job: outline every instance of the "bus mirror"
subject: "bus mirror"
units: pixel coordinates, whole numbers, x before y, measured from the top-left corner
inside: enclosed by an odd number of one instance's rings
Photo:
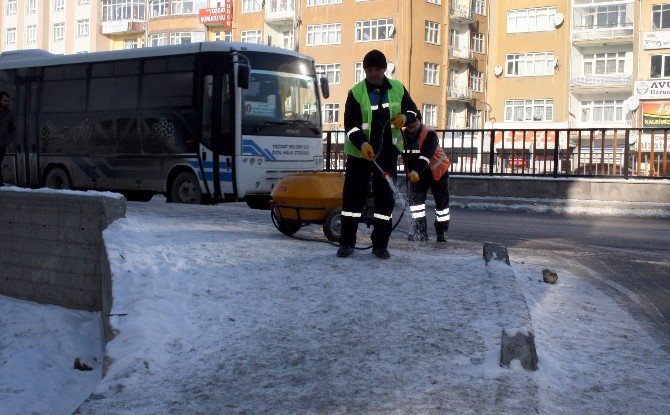
[[[250,75],[250,68],[248,64],[242,63],[238,63],[237,83],[238,87],[244,89],[248,89],[249,85]]]
[[[329,87],[328,80],[325,76],[320,78],[320,82],[321,92],[324,99],[330,98],[329,97]]]

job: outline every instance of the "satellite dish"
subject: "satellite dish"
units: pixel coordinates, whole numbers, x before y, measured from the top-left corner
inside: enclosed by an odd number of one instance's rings
[[[387,66],[387,71],[392,74],[395,72],[395,64],[393,63],[388,63]]]
[[[556,13],[555,16],[554,20],[554,25],[555,27],[559,27],[564,21],[564,15],[561,13]]]
[[[501,66],[500,65],[496,65],[493,69],[495,76],[500,76],[502,74],[503,70]]]
[[[632,112],[638,109],[640,102],[639,98],[635,96],[631,96],[625,100],[625,104],[627,109]]]
[[[393,38],[395,34],[395,26],[393,25],[389,27],[388,32],[388,36],[391,38]]]

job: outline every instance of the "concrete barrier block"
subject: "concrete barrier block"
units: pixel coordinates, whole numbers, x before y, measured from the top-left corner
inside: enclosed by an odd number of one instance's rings
[[[502,334],[500,360],[501,367],[509,368],[514,360],[517,360],[524,369],[532,371],[536,370],[538,361],[536,349],[534,341],[534,335],[532,331],[523,328],[518,330],[503,330]]]
[[[484,242],[483,247],[483,255],[487,264],[492,260],[497,260],[505,262],[508,265],[510,265],[509,257],[506,246],[502,244],[491,242]]]

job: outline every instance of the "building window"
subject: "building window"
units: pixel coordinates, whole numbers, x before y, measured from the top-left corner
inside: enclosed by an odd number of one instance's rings
[[[555,30],[554,21],[555,21],[556,7],[546,7],[542,8],[535,8],[515,10],[509,10],[507,13],[507,33],[512,33],[531,32]]]
[[[437,126],[437,106],[432,104],[422,104],[422,118],[425,125],[434,127]]]
[[[16,45],[17,33],[17,32],[16,28],[7,28],[5,31],[5,44],[9,46],[12,45]]]
[[[37,11],[37,0],[27,0],[26,5],[26,14],[29,15],[35,14]]]
[[[5,4],[5,15],[8,16],[12,15],[16,15],[17,11],[17,0],[7,0]]]
[[[434,63],[430,63],[426,62],[424,65],[424,74],[423,83],[427,85],[432,85],[439,86],[439,65]]]
[[[241,31],[241,42],[260,44],[262,43],[262,30],[248,30],[246,31]]]
[[[652,5],[652,29],[666,29],[670,28],[670,4],[661,4],[657,5]]]
[[[584,75],[601,74],[621,74],[625,73],[625,52],[619,52],[616,53],[587,54],[583,56],[583,61]]]
[[[362,21],[357,21],[355,25],[355,40],[358,42],[385,40],[392,38],[394,28],[393,25],[393,19],[389,18],[390,19],[381,19]]]
[[[539,99],[537,100],[505,100],[505,121],[553,121],[553,99]]]
[[[53,7],[53,11],[55,12],[64,11],[65,9],[65,0],[54,0]]]
[[[329,84],[340,84],[341,65],[339,64],[324,64],[316,65],[316,71],[319,76],[325,76],[328,80]]]
[[[89,35],[89,20],[87,19],[83,19],[81,20],[77,20],[77,37],[88,37]]]
[[[28,45],[35,45],[37,42],[37,26],[35,25],[30,25],[26,27],[26,33],[25,44]]]
[[[138,47],[138,43],[137,39],[125,39],[124,42],[124,49],[135,49]]]
[[[151,47],[160,46],[164,46],[168,45],[168,34],[166,33],[162,33],[158,34],[154,34],[149,37],[149,46]]]
[[[217,41],[227,41],[229,42],[233,40],[232,30],[224,30],[223,32],[219,31],[215,32],[214,35],[214,40]]]
[[[552,75],[554,71],[554,52],[541,52],[539,53],[511,54],[506,54],[506,76],[529,76]]]
[[[323,112],[323,119],[325,123],[339,123],[339,104],[325,104]]]
[[[437,5],[441,5],[441,0],[426,0],[427,3],[429,3]]]
[[[476,110],[470,114],[470,128],[483,128],[483,115],[482,117],[483,111],[481,110]]]
[[[475,13],[484,16],[486,15],[486,0],[476,0],[474,9]]]
[[[286,49],[293,50],[294,48],[294,36],[292,31],[284,31],[282,34],[282,47]]]
[[[307,45],[310,46],[318,45],[339,44],[341,43],[341,24],[337,23],[332,24],[316,25],[309,25],[307,28]]]
[[[265,3],[258,0],[243,0],[242,3],[242,13],[249,13],[258,12],[262,11],[262,5]]]
[[[477,53],[485,53],[485,35],[482,33],[474,33],[472,37],[472,50]]]
[[[619,5],[599,6],[586,9],[581,21],[582,27],[580,28],[608,28],[624,26],[629,23],[627,19],[627,4],[621,4]]]
[[[133,20],[145,20],[145,2],[142,0],[103,0],[102,5],[102,22]],[[152,7],[156,4],[153,2]]]
[[[172,0],[171,5],[171,14],[174,15],[191,14],[198,13],[201,8],[207,8],[207,0]]]
[[[666,78],[670,77],[670,55],[651,55],[650,78]]]
[[[440,24],[436,22],[426,21],[425,24],[425,42],[431,44],[440,45]]]
[[[582,101],[581,106],[582,110],[581,117],[581,122],[608,122],[625,121],[624,100],[610,100],[604,101]]]
[[[65,24],[63,23],[55,23],[53,26],[53,41],[56,42],[62,42],[64,41],[65,31]]]
[[[151,17],[155,17],[166,16],[168,15],[168,7],[169,1],[167,0],[153,0],[151,8]]]
[[[472,73],[471,78],[471,82],[472,90],[476,92],[483,92],[483,73],[481,72],[476,72],[476,71]]]
[[[193,43],[197,42],[201,42],[205,41],[205,32],[175,32],[170,34],[170,44],[172,45]]]
[[[342,3],[342,0],[308,0],[307,2],[307,6],[317,6],[333,4],[338,4]]]
[[[365,78],[365,73],[362,64],[362,62],[355,62],[355,83],[357,83],[361,81]]]

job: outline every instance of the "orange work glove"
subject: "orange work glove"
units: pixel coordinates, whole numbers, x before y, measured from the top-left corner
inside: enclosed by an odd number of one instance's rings
[[[371,145],[367,142],[364,142],[361,148],[363,158],[369,161],[373,160],[375,158],[375,154],[373,149]]]
[[[407,117],[403,114],[397,114],[391,121],[392,125],[398,128],[403,128],[407,120]]]
[[[415,171],[414,170],[409,173],[409,179],[410,183],[414,184],[418,182],[419,182],[419,174]]]

